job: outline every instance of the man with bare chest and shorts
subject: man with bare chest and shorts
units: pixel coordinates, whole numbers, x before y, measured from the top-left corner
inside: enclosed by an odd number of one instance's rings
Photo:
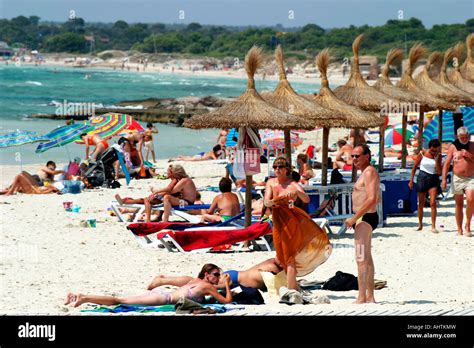
[[[465,193],[467,202],[466,213],[465,236],[471,237],[471,222],[474,206],[474,155],[469,150],[469,135],[467,127],[460,127],[457,131],[457,139],[448,149],[447,157],[443,167],[441,188],[446,189],[447,184],[446,179],[451,163],[453,163],[453,183],[455,203],[455,215],[457,226],[457,236],[463,236],[463,214],[464,195]]]
[[[375,303],[374,292],[374,265],[371,253],[371,243],[372,233],[378,225],[379,219],[377,211],[377,205],[380,199],[380,178],[375,168],[370,165],[371,155],[370,148],[365,144],[361,145],[357,145],[352,151],[351,157],[356,168],[362,172],[354,186],[354,190],[352,194],[352,200],[354,215],[345,221],[346,226],[355,230],[354,236],[357,266],[358,270],[358,282],[359,292],[358,297],[355,303],[359,304],[364,303]]]

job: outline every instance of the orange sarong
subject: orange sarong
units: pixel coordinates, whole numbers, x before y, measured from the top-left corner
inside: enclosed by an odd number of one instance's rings
[[[332,250],[327,234],[316,224],[306,212],[299,208],[291,205],[287,197],[282,196],[273,199],[274,205],[272,209],[273,232],[273,240],[278,260],[286,270],[287,263],[294,261],[298,277],[310,274],[314,269],[327,260]]]

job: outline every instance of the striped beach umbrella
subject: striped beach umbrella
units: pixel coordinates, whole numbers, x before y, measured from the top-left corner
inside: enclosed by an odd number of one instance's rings
[[[385,146],[390,146],[400,144],[402,143],[402,124],[396,124],[387,129],[385,133]],[[413,127],[408,125],[406,129],[406,140],[408,141],[412,138],[415,133]]]
[[[443,112],[442,123],[442,142],[451,142],[455,140],[454,125],[453,112]],[[423,132],[423,136],[424,140],[428,142],[433,139],[438,139],[438,130],[439,116],[435,115],[432,120],[425,128]]]
[[[48,133],[44,135],[51,140],[43,142],[38,145],[35,152],[37,153],[41,153],[55,147],[63,146],[76,140],[79,139],[80,135],[91,131],[95,128],[91,125],[76,123],[78,124],[73,124],[59,127]]]
[[[474,106],[469,106],[465,107],[461,107],[461,109],[463,113],[463,122],[464,126],[468,128],[470,134],[474,134]]]
[[[37,132],[23,131],[16,130],[18,131],[14,131],[4,134],[0,135],[0,148],[5,148],[15,146],[19,146],[30,143],[37,142],[46,141],[50,139],[47,136],[39,135]]]
[[[280,149],[285,149],[284,136],[284,131],[279,131],[271,130],[265,129],[267,130],[260,130],[259,132],[261,140],[262,147],[265,149],[274,149],[272,150]],[[290,137],[291,147],[294,148],[302,144],[302,141],[296,132],[290,132]]]
[[[97,135],[103,139],[107,140],[117,135],[122,132],[130,126],[131,126],[133,119],[130,115],[118,113],[106,113],[106,114],[94,117],[87,122],[88,125],[94,126],[94,130],[88,133]],[[81,144],[85,143],[81,140],[77,140],[76,143]]]

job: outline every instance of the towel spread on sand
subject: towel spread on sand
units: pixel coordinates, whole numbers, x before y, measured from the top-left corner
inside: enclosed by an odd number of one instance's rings
[[[273,199],[274,206],[272,215],[273,225],[273,241],[278,259],[284,268],[294,259],[298,277],[306,275],[312,272],[318,266],[327,260],[332,250],[327,234],[316,224],[306,212],[290,203],[287,197],[282,196]]]
[[[175,312],[175,305],[171,304],[156,306],[135,305],[123,304],[111,306],[93,305],[94,307],[90,309],[84,309],[80,312],[90,312],[113,313],[136,312],[141,313],[164,312]],[[214,310],[218,313],[223,313],[231,309],[227,308],[223,305],[215,304],[210,304],[202,306],[205,308],[210,308]]]

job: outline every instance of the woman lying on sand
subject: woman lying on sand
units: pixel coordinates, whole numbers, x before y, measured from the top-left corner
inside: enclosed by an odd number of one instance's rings
[[[59,191],[56,187],[52,185],[44,186],[39,186],[37,182],[32,175],[24,171],[22,173],[17,175],[14,179],[12,184],[8,187],[0,191],[0,195],[10,195],[14,194],[18,192],[28,194],[45,194],[54,193]]]
[[[133,304],[134,305],[156,305],[173,304],[183,297],[190,299],[196,302],[202,302],[205,296],[209,295],[213,297],[220,303],[228,303],[232,302],[232,294],[229,287],[230,277],[226,273],[223,277],[225,285],[226,293],[225,297],[219,294],[215,286],[219,283],[221,272],[219,267],[213,264],[205,264],[202,268],[197,278],[192,278],[177,290],[173,291],[167,291],[164,289],[156,288],[142,295],[126,297],[103,296],[97,295],[88,295],[69,293],[64,303],[66,305],[72,303],[75,308],[84,303],[92,303],[102,305]]]
[[[225,159],[225,153],[222,149],[221,145],[218,144],[214,146],[212,150],[208,152],[203,155],[189,156],[185,156],[181,155],[176,158],[168,160],[170,161],[168,162],[177,161],[197,161],[212,160]]]

